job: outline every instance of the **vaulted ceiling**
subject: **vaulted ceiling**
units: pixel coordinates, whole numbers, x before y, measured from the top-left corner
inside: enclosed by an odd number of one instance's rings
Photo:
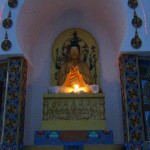
[[[26,44],[32,49],[43,32],[48,29],[51,30],[56,30],[57,33],[58,26],[63,28],[64,24],[69,25],[66,27],[81,27],[81,25],[85,26],[89,26],[91,28],[91,32],[97,25],[103,27],[108,33],[112,42],[115,46],[113,47],[117,47],[121,43],[127,28],[127,20],[124,1],[112,0],[25,0],[25,1],[19,13],[17,24],[17,30],[18,40],[22,48],[24,49]]]

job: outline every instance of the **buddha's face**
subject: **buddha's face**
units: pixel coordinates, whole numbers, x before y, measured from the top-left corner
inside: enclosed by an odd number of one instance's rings
[[[69,53],[71,59],[78,59],[80,55],[80,53],[78,47],[71,47]]]

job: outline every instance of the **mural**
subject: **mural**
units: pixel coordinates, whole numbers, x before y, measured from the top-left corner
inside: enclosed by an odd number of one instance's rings
[[[2,143],[2,149],[9,149],[13,150],[21,149],[23,146],[23,142],[24,122],[24,115],[25,105],[26,83],[27,65],[25,59],[18,57],[14,57],[16,58],[9,58],[8,63],[8,74],[7,89],[6,102],[5,111],[6,109],[5,116],[4,129]]]

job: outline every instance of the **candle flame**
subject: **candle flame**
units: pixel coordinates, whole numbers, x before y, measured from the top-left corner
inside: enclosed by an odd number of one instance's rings
[[[73,91],[74,93],[78,93],[79,91],[79,85],[77,84],[74,85],[74,90]]]

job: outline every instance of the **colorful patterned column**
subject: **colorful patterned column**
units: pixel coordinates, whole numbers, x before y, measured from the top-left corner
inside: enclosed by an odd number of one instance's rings
[[[24,122],[25,102],[26,89],[27,69],[27,64],[25,59],[21,57],[13,57],[15,58],[10,58],[8,61],[8,70],[7,89],[6,99],[5,118],[4,131],[3,138],[2,149],[5,150],[5,149],[14,150],[21,149],[23,145],[23,140]]]
[[[127,150],[134,150],[136,149],[141,150],[143,149],[144,135],[143,121],[142,110],[141,98],[140,89],[139,79],[138,64],[138,57],[135,55],[122,55],[120,58],[120,69],[121,89],[122,98],[123,114],[123,118],[124,130],[125,146]]]

